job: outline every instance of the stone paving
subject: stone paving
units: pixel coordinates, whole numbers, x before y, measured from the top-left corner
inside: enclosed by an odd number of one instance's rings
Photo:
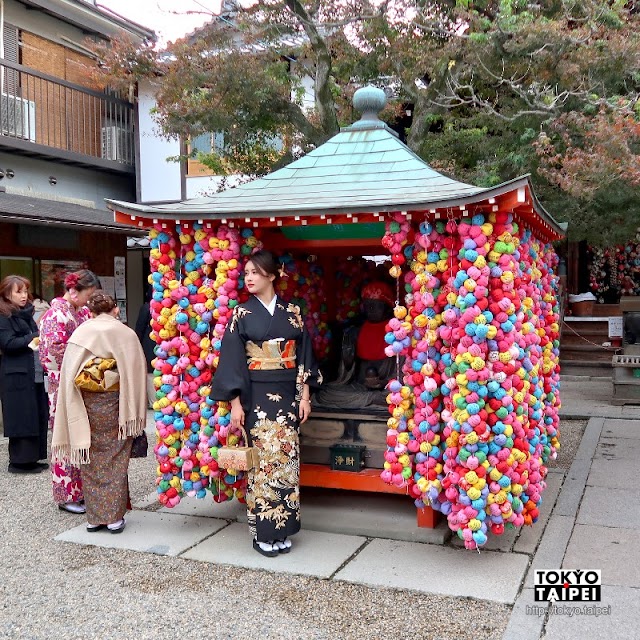
[[[551,468],[539,520],[535,526],[493,537],[480,552],[465,551],[456,538],[448,539],[445,526],[440,529],[441,544],[414,536],[416,512],[406,503],[394,502],[391,509],[389,500],[402,500],[403,496],[368,496],[366,504],[348,496],[333,500],[322,494],[303,496],[303,529],[295,541],[294,553],[270,559],[251,551],[244,507],[236,502],[215,505],[212,501],[185,500],[177,509],[160,508],[153,493],[136,501],[125,531],[118,536],[87,533],[82,521],[55,536],[55,543],[131,550],[154,557],[173,556],[188,562],[288,575],[308,576],[339,585],[349,584],[402,591],[410,598],[419,596],[451,597],[512,607],[503,638],[523,640],[545,638],[636,638],[635,621],[640,610],[640,550],[634,543],[640,523],[640,508],[628,491],[633,485],[635,465],[640,449],[640,406],[614,407],[607,402],[606,380],[563,380],[563,418],[590,418],[570,469]],[[602,607],[611,607],[607,615],[595,616],[572,610],[574,615],[534,601],[533,576],[536,569],[601,569],[602,575]]]

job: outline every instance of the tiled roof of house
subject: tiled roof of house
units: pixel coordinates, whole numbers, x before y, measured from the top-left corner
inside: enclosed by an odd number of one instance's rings
[[[107,210],[101,210],[70,203],[7,193],[0,187],[0,221],[9,221],[31,224],[54,224],[58,226],[70,228],[84,228],[106,232],[121,232],[129,234],[135,233],[130,227],[114,222],[112,213]]]

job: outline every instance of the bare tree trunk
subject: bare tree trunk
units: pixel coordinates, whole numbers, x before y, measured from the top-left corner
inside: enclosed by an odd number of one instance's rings
[[[299,0],[285,0],[286,5],[292,13],[298,17],[310,42],[316,57],[315,82],[315,104],[320,122],[320,126],[327,139],[339,131],[335,105],[330,84],[331,80],[332,62],[331,55],[324,40],[312,18]]]
[[[431,112],[431,105],[430,100],[422,93],[418,94],[413,106],[412,124],[407,136],[407,146],[415,152],[418,153],[420,147],[427,134],[427,120],[426,116]]]

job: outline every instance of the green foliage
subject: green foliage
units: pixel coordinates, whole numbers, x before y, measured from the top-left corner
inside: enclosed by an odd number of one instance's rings
[[[491,186],[529,172],[541,202],[557,220],[570,222],[570,237],[603,245],[637,227],[640,214],[640,128],[640,19],[636,3],[620,0],[395,0],[391,3],[356,0],[260,0],[248,9],[239,7],[232,26],[215,21],[192,39],[172,44],[168,56],[152,58],[147,47],[136,56],[128,46],[106,53],[103,76],[125,84],[161,73],[156,116],[165,134],[189,137],[211,131],[226,131],[229,143],[224,150],[199,158],[215,171],[260,174],[319,144],[357,117],[350,103],[354,90],[367,83],[394,88],[395,95],[382,117],[390,123],[403,118],[406,106],[412,109],[412,125],[406,130],[408,145],[435,168],[472,184]],[[314,109],[302,111],[304,75],[317,86]],[[284,149],[276,152],[270,142],[275,136],[284,141]]]

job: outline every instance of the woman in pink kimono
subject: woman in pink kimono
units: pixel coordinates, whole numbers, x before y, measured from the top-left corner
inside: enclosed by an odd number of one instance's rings
[[[88,299],[100,284],[96,274],[86,269],[67,274],[64,284],[66,292],[63,296],[52,300],[50,309],[42,316],[40,328],[40,341],[39,352],[42,365],[48,377],[49,416],[49,427],[53,429],[62,361],[68,340],[75,329],[83,322],[89,319],[91,315],[86,305]],[[51,467],[53,479],[53,497],[60,509],[77,514],[85,513],[84,499],[80,471],[79,467],[52,461]]]

